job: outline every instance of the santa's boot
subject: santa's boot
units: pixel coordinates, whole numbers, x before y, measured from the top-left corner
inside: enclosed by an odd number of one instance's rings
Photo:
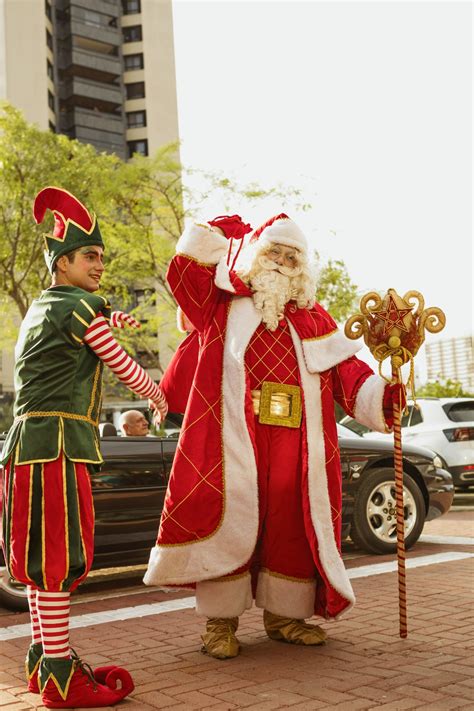
[[[267,634],[271,639],[301,645],[319,645],[324,644],[327,637],[326,632],[319,626],[308,624],[302,619],[296,619],[279,616],[264,609],[264,626]]]
[[[206,632],[202,637],[203,644],[202,651],[218,659],[226,659],[238,656],[240,649],[239,643],[235,633],[237,629],[239,618],[234,616],[233,618],[209,618],[206,625]]]
[[[25,661],[25,670],[29,692],[39,694],[38,672],[41,659],[43,655],[43,648],[41,643],[30,644]],[[93,674],[95,681],[101,684],[106,683],[107,677],[111,671],[117,669],[117,665],[110,665],[108,666],[98,667],[94,669]],[[71,655],[73,659],[79,659],[75,651],[71,649]]]
[[[124,669],[117,667],[113,668],[107,675],[105,684],[98,683],[94,678],[91,668],[78,658],[71,659],[61,658],[43,657],[39,669],[39,684],[42,696],[42,702],[48,708],[94,708],[112,706],[119,702],[134,690],[134,685],[130,674]],[[117,682],[120,682],[120,688],[117,688]]]

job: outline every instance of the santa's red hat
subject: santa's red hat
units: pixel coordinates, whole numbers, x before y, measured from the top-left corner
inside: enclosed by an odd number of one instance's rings
[[[250,243],[258,242],[260,244],[281,244],[287,246],[292,247],[305,254],[308,252],[308,244],[305,236],[296,223],[285,214],[282,213],[271,218],[254,231],[250,239]]]

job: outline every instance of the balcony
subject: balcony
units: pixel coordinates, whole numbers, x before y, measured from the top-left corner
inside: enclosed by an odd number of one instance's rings
[[[108,55],[99,54],[81,49],[77,48],[73,48],[72,52],[61,52],[59,56],[59,64],[65,77],[70,77],[75,76],[109,84],[119,78],[122,72],[122,64],[120,58]]]
[[[124,133],[124,123],[122,117],[111,114],[106,114],[91,110],[77,107],[67,112],[61,114],[61,128],[67,131],[81,127],[114,133],[123,137]]]
[[[61,107],[70,108],[77,106],[111,113],[116,111],[122,107],[124,101],[124,97],[120,86],[109,85],[79,77],[74,77],[62,83],[60,90]]]
[[[121,0],[72,0],[71,5],[85,9],[87,9],[105,14],[119,17],[121,13]]]
[[[83,37],[101,44],[116,47],[120,46],[122,39],[122,34],[120,29],[105,25],[97,26],[92,24],[88,24],[80,19],[75,17],[71,17],[69,22],[58,24],[58,36],[59,40],[66,40],[71,36]]]
[[[110,134],[102,131],[84,127],[76,127],[75,134],[76,139],[84,143],[88,143],[94,146],[99,151],[104,151],[108,153],[114,153],[123,159],[127,159],[127,152],[125,142],[122,137],[115,134]]]
[[[60,124],[61,132],[83,142],[92,144],[97,150],[115,153],[125,160],[127,156],[123,120],[121,116],[117,116],[102,113],[97,110],[93,111],[79,107],[60,114]]]

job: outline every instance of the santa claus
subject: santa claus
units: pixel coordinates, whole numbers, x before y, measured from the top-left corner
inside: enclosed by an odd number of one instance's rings
[[[329,620],[350,609],[355,598],[340,555],[341,511],[341,474],[334,406],[335,400],[361,423],[384,433],[392,424],[384,415],[401,393],[354,356],[360,346],[343,335],[330,315],[313,300],[316,288],[305,236],[293,221],[281,213],[254,232],[233,269],[229,264],[229,239],[242,238],[249,229],[236,216],[189,227],[181,237],[168,272],[168,281],[176,300],[200,336],[198,364],[189,363],[193,376],[184,418],[161,520],[156,547],[152,548],[145,584],[196,587],[196,612],[208,618],[203,650],[217,658],[235,657],[240,650],[236,634],[239,616],[254,603],[264,610],[264,625],[269,638],[297,644],[322,644],[327,636],[321,627],[304,622],[314,614]]]

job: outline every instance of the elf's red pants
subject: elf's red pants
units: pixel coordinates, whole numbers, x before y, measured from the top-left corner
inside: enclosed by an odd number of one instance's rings
[[[89,471],[86,463],[69,461],[62,451],[57,461],[12,465],[13,456],[6,465],[4,477],[3,516],[3,537],[2,544],[7,568],[12,578],[31,587],[52,592],[73,591],[86,576],[92,564],[94,549],[94,513]]]
[[[258,539],[254,553],[250,561],[230,575],[215,580],[196,583],[197,612],[208,617],[233,617],[239,615],[252,604],[252,577],[254,582],[253,590],[257,605],[275,614],[299,619],[313,616],[316,584],[316,568],[305,531],[302,503],[302,462],[301,429],[261,424],[256,420],[255,427],[255,439],[257,458],[260,526]]]

